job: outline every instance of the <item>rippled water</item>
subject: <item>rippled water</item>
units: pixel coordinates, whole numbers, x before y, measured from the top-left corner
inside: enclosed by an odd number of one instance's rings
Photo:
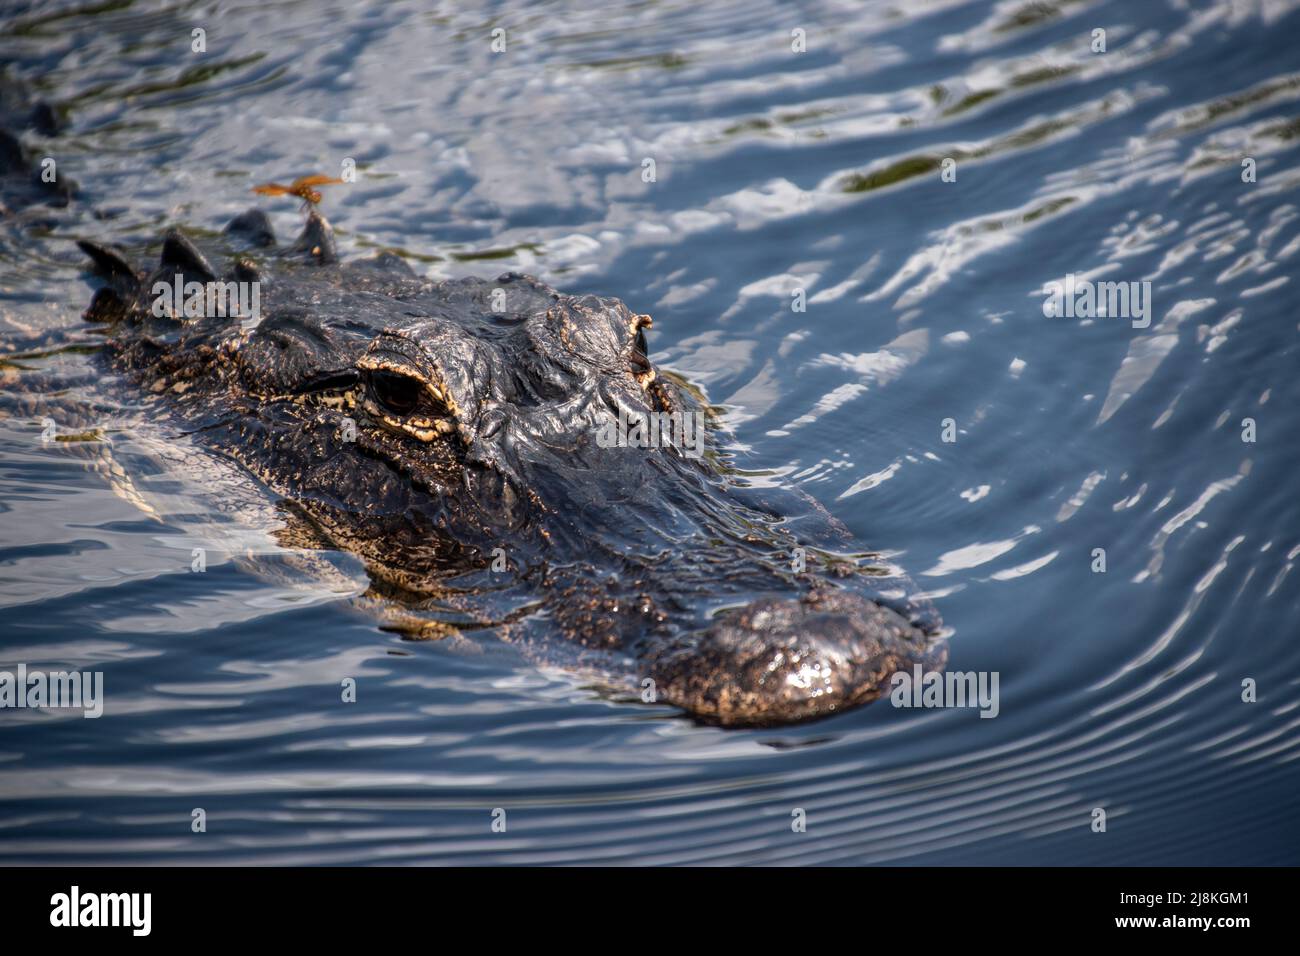
[[[1300,14],[1295,3],[615,3],[580,5],[354,3],[148,4],[36,4],[3,20],[0,53],[69,119],[62,137],[27,141],[82,186],[79,203],[0,224],[0,338],[7,353],[0,423],[0,665],[101,670],[106,715],[0,710],[0,861],[242,862],[1297,863],[1300,733],[1297,301]],[[346,252],[393,247],[429,276],[529,271],[567,291],[612,294],[655,316],[654,354],[724,408],[734,462],[758,481],[796,484],[915,576],[952,627],[950,669],[1000,674],[1000,715],[874,706],[782,731],[726,731],[692,724],[669,709],[620,702],[496,651],[402,640],[344,608],[360,564],[339,554],[335,584],[302,577],[289,554],[270,580],[216,555],[203,575],[188,572],[195,527],[244,539],[266,533],[261,492],[181,446],[161,445],[150,421],[109,394],[80,315],[91,290],[71,239],[143,241],[173,224],[212,230],[252,203],[252,184],[339,166],[351,157],[361,175],[324,199]],[[1151,324],[1043,316],[1043,285],[1068,276],[1151,283]],[[43,443],[32,390],[85,408],[101,441]],[[95,463],[106,442],[153,518]],[[292,202],[265,203],[283,237],[301,222]],[[339,703],[339,681],[361,685],[356,704]],[[208,833],[190,833],[193,808],[207,810]],[[807,833],[791,832],[792,809],[807,811]],[[507,833],[490,831],[496,807],[508,811]],[[206,30],[206,53],[190,52],[193,28]],[[1090,829],[1096,807],[1109,815],[1105,834]]]

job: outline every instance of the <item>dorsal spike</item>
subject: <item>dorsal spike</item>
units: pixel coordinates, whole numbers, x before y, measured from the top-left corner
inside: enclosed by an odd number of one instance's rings
[[[123,252],[110,245],[97,243],[89,240],[79,239],[76,245],[93,261],[96,271],[103,277],[113,279],[124,277],[135,277],[136,273]]]
[[[23,149],[18,139],[7,131],[0,128],[0,174],[6,174],[25,171],[29,166]]]
[[[195,280],[206,282],[215,281],[216,276],[214,271],[200,251],[178,230],[173,229],[168,231],[164,240],[160,263],[164,267],[172,267],[177,271]]]
[[[235,264],[233,270],[233,274],[236,281],[245,282],[261,282],[261,274],[256,264],[251,259],[241,258]]]
[[[259,209],[250,208],[230,221],[224,229],[225,233],[237,236],[257,247],[269,247],[275,244],[275,235],[270,221],[266,213]]]
[[[307,255],[320,264],[330,264],[338,261],[333,231],[327,220],[314,209],[309,215],[303,230],[293,247],[289,250],[290,254]]]
[[[57,135],[62,131],[63,122],[58,113],[50,104],[40,101],[34,105],[27,119],[27,125],[35,130],[43,136],[52,137]]]

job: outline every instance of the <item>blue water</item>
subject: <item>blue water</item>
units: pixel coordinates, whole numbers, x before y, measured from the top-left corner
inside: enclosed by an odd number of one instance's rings
[[[753,3],[456,4],[370,3],[123,3],[32,3],[0,20],[0,59],[68,112],[63,136],[26,142],[82,186],[78,204],[0,226],[0,344],[27,357],[0,366],[0,666],[103,671],[105,715],[0,709],[0,861],[175,863],[820,863],[1275,864],[1300,862],[1300,549],[1297,264],[1300,251],[1300,14],[1295,3]],[[174,224],[213,230],[254,202],[253,184],[340,167],[354,159],[359,181],[329,189],[323,205],[349,255],[392,247],[431,277],[528,271],[567,291],[613,294],[655,317],[652,354],[723,408],[724,444],[752,480],[799,486],[913,576],[952,628],[949,669],[1000,674],[1000,712],[894,709],[886,700],[819,723],[778,730],[723,730],[697,725],[666,708],[610,700],[578,681],[471,642],[406,642],[346,608],[347,587],[310,579],[288,558],[270,579],[216,555],[202,575],[190,572],[192,530],[238,499],[223,528],[235,536],[265,533],[260,490],[180,447],[162,465],[150,421],[115,394],[80,317],[91,292],[72,239],[142,242]],[[1069,276],[1151,284],[1151,319],[1045,317],[1043,285]],[[100,441],[44,443],[32,391],[84,407]],[[155,516],[90,464],[105,443]],[[284,238],[302,221],[293,202],[260,200]],[[332,560],[345,582],[360,578],[359,563],[342,554]],[[342,678],[358,680],[357,702],[340,702]],[[193,28],[206,30],[206,53],[191,53]],[[956,158],[956,181],[942,181],[941,158]],[[493,28],[506,29],[506,52],[492,53]],[[207,832],[191,832],[193,809],[206,811]]]

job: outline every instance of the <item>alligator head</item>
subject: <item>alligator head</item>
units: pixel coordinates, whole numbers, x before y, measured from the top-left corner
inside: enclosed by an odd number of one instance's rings
[[[328,224],[314,212],[296,244],[277,251],[265,216],[250,211],[233,222],[219,251],[235,255],[222,281],[256,283],[258,315],[213,314],[220,309],[178,310],[166,293],[182,284],[219,282],[207,257],[178,231],[166,236],[159,266],[146,275],[113,247],[81,242],[107,284],[97,291],[86,318],[109,323],[116,364],[171,408],[198,438],[242,464],[306,521],[322,544],[358,553],[383,592],[419,609],[459,607],[536,660],[595,675],[603,682],[680,706],[701,719],[727,725],[769,725],[825,716],[873,699],[896,670],[942,666],[947,652],[932,607],[913,596],[905,581],[830,555],[844,535],[831,517],[802,495],[749,489],[730,472],[703,427],[709,411],[688,386],[652,365],[645,333],[652,321],[612,298],[565,295],[523,274],[435,282],[416,277],[396,256],[340,264]],[[795,548],[805,548],[807,568],[790,563]]]

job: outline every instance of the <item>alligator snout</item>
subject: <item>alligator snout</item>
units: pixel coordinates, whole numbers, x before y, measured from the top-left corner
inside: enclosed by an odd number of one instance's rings
[[[700,719],[726,726],[764,726],[825,717],[869,701],[888,691],[889,678],[897,670],[909,670],[917,663],[928,669],[940,669],[947,660],[946,642],[910,623],[896,611],[846,590],[821,588],[796,599],[766,599],[721,614],[713,625],[652,654],[648,672],[659,690],[660,698],[687,710]]]

